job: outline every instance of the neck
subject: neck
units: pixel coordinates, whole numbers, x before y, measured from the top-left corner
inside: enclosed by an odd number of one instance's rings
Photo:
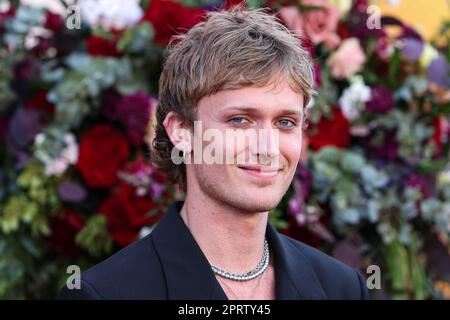
[[[268,216],[268,212],[245,212],[237,208],[225,205],[205,196],[199,197],[197,192],[195,197],[190,196],[187,192],[183,208],[180,213],[182,218],[196,241],[208,260],[210,264],[232,273],[243,273],[251,270],[260,262],[263,252],[264,240]]]

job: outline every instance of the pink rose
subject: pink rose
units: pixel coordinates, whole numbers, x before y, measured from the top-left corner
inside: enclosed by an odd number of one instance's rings
[[[348,38],[340,45],[336,52],[334,52],[328,60],[328,64],[331,68],[331,73],[333,77],[339,79],[348,78],[352,76],[361,70],[364,64],[366,59],[365,54],[357,38]]]
[[[340,16],[340,12],[337,6],[327,2],[326,0],[299,0],[300,5],[320,7],[322,9],[309,10],[302,12],[299,11],[296,6],[287,6],[280,9],[279,14],[281,19],[289,29],[297,34],[301,37],[307,36],[314,45],[323,43],[330,49],[334,48],[340,43],[340,38],[336,32]]]

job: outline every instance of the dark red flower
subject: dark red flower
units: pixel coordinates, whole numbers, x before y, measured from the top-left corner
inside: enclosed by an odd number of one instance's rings
[[[334,107],[332,110],[332,118],[330,119],[322,117],[318,124],[314,128],[315,134],[309,136],[309,143],[312,149],[316,151],[326,146],[334,146],[340,148],[345,148],[349,145],[350,141],[349,124],[346,118],[342,114],[339,108]]]
[[[156,100],[151,97],[147,94],[143,92],[138,92],[124,97],[116,104],[116,113],[120,122],[125,126],[128,137],[133,145],[138,145],[144,143],[144,138],[151,114],[152,108],[155,108]]]
[[[185,32],[203,19],[203,16],[206,10],[202,8],[190,8],[174,1],[162,0],[152,0],[149,5],[142,20],[150,22],[153,26],[155,30],[155,42],[161,45],[167,45],[173,35]]]
[[[48,29],[54,32],[59,32],[64,26],[64,20],[62,16],[51,12],[47,12],[43,26],[44,26],[44,28]]]
[[[393,95],[391,91],[386,86],[382,85],[375,86],[371,88],[371,96],[370,100],[366,104],[366,108],[370,111],[375,113],[379,113],[383,114],[388,112],[394,107],[395,103]]]
[[[100,36],[95,35],[91,35],[86,41],[86,48],[88,53],[93,56],[103,56],[116,57],[121,56],[117,49],[117,39],[111,40],[105,38]]]
[[[48,91],[44,90],[40,91],[36,94],[30,99],[25,102],[25,107],[28,109],[32,109],[41,111],[46,113],[50,115],[53,115],[55,110],[55,105],[47,100],[47,97]]]
[[[118,180],[117,172],[122,166],[128,157],[129,153],[129,146],[126,137],[120,132],[106,124],[100,124],[90,129],[83,134],[80,144],[79,153],[79,157],[77,167],[83,176],[85,183],[91,187],[110,187],[115,184]]]
[[[11,7],[10,6],[9,10],[2,12],[0,12],[0,35],[2,35],[4,33],[5,29],[5,22],[6,20],[15,16],[15,8]]]
[[[135,188],[128,184],[124,183],[120,187],[117,193],[108,198],[101,206],[99,211],[106,216],[108,223],[108,229],[116,243],[123,246],[130,244],[137,239],[139,232],[143,226],[149,226],[155,224],[161,217],[163,210],[157,203],[147,196],[139,196]]]
[[[436,149],[435,154],[434,152],[434,157],[441,157],[443,153],[443,145],[449,140],[450,136],[450,129],[449,124],[445,117],[439,116],[441,117],[435,117],[432,122],[432,124],[434,131],[433,135],[431,138],[435,145]]]
[[[75,244],[75,238],[78,232],[84,227],[85,223],[84,218],[77,212],[69,208],[63,208],[55,217],[51,218],[49,223],[52,234],[45,238],[51,247],[56,251],[67,256],[75,256],[81,252],[81,249]]]
[[[385,159],[394,160],[397,158],[398,154],[399,145],[396,139],[396,130],[390,130],[386,133],[386,137],[383,141],[382,145],[374,144],[373,142],[376,137],[377,136],[373,135],[369,136],[362,139],[362,144],[367,146],[368,150],[372,157]]]
[[[321,245],[321,240],[318,235],[313,233],[309,230],[307,226],[299,226],[295,220],[296,219],[290,219],[289,222],[288,227],[281,229],[280,232],[285,235],[307,244],[313,247],[317,248]]]
[[[124,246],[131,243],[136,240],[138,235],[139,229],[132,225],[127,213],[126,208],[122,205],[120,197],[115,195],[108,198],[101,206],[98,211],[105,215],[107,221],[108,231],[112,236],[115,242],[120,245]]]

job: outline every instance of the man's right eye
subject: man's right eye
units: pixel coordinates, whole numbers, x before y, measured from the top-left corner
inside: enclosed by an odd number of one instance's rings
[[[249,121],[243,117],[239,116],[235,117],[234,117],[228,120],[228,122],[235,124],[241,124],[246,122],[244,121]]]

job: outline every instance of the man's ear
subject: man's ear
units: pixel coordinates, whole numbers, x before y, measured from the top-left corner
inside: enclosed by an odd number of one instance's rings
[[[178,149],[184,151],[190,151],[188,150],[191,146],[191,132],[188,125],[186,123],[182,118],[177,112],[171,111],[166,116],[163,122],[163,126],[164,126],[167,134],[173,145]]]

